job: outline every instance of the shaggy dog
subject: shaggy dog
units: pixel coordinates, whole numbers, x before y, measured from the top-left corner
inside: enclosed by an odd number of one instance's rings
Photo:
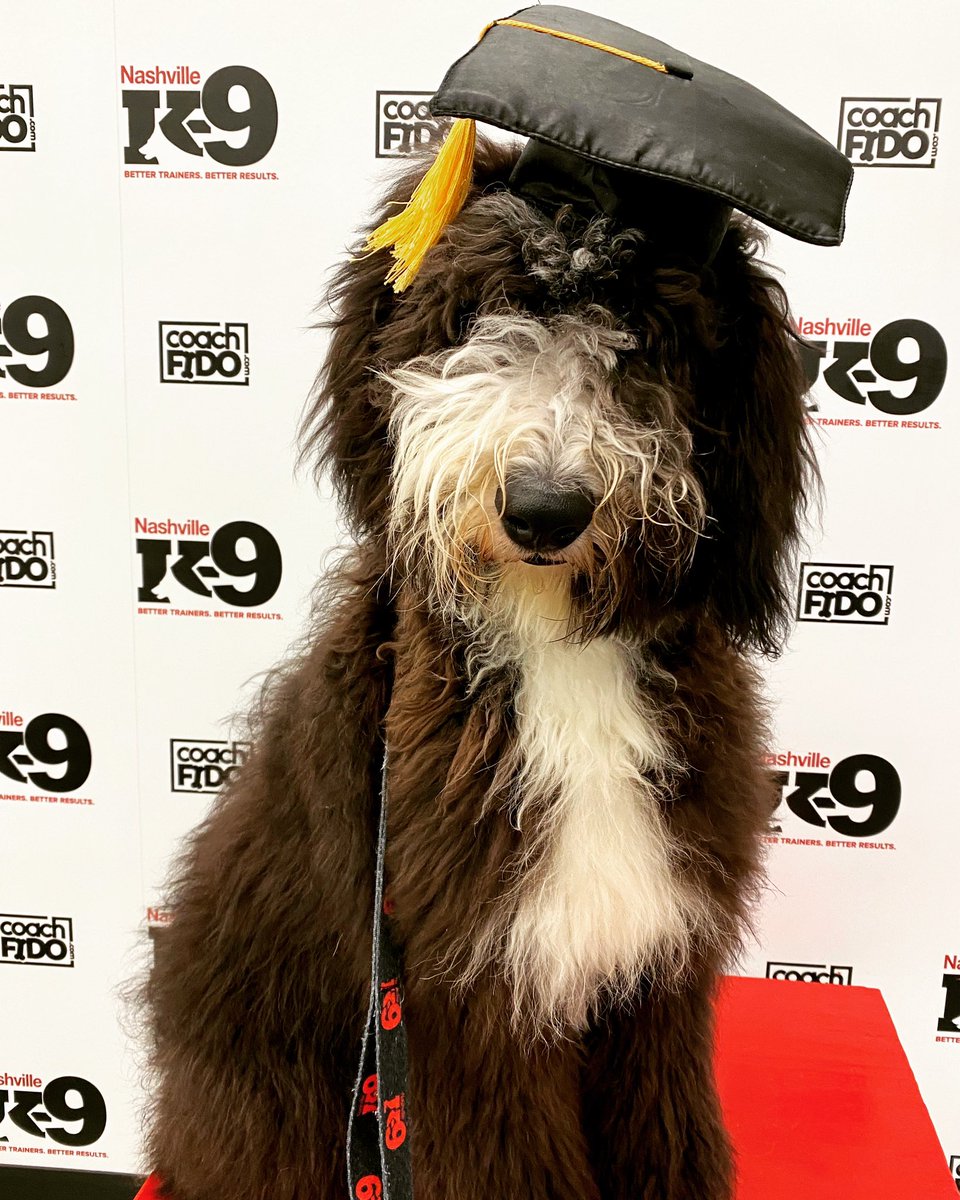
[[[737,216],[708,267],[599,217],[543,212],[503,187],[518,151],[480,142],[472,194],[404,294],[385,288],[386,252],[351,259],[336,277],[331,347],[305,427],[305,451],[330,473],[357,543],[319,593],[315,625],[304,653],[274,674],[258,712],[255,751],[191,841],[169,899],[177,912],[148,986],[156,1076],[149,1153],[176,1200],[332,1200],[346,1195],[345,1130],[369,991],[372,901],[383,743],[390,748],[387,871],[394,937],[404,956],[413,1169],[418,1200],[481,1196],[496,1200],[728,1200],[732,1163],[711,1077],[712,989],[743,934],[775,793],[760,760],[766,740],[752,651],[774,653],[788,622],[788,574],[811,465],[802,400],[805,386],[781,288],[756,260],[757,230]],[[406,200],[415,180],[404,178],[390,200]]]

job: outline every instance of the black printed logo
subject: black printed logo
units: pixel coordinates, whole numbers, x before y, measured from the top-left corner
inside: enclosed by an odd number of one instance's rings
[[[798,621],[887,625],[890,617],[893,566],[889,565],[825,563],[801,563],[797,615]]]
[[[184,66],[168,71],[157,68],[141,70],[131,66],[121,67],[121,83],[138,85],[122,88],[122,103],[127,115],[127,141],[123,151],[125,165],[158,165],[160,155],[172,147],[190,156],[210,158],[222,166],[243,167],[263,160],[273,146],[279,125],[276,96],[268,80],[253,68],[235,64],[218,69],[201,82],[201,73]],[[160,88],[158,84],[174,82],[188,85]]]
[[[34,98],[32,85],[12,84],[0,84],[0,151],[19,151],[32,152],[36,150],[36,133],[34,115]]]
[[[73,919],[63,917],[0,913],[0,964],[13,964],[37,966],[74,967]]]
[[[784,980],[819,983],[835,985],[852,985],[852,967],[821,964],[779,962],[767,962],[766,967],[766,978]]]
[[[276,540],[261,524],[240,520],[227,523],[209,535],[209,525],[189,521],[202,536],[172,537],[139,536],[136,540],[136,551],[140,558],[141,580],[137,595],[140,604],[167,605],[177,590],[205,598],[215,598],[224,604],[244,608],[253,608],[264,604],[272,598],[279,587],[282,571],[281,551]],[[177,522],[152,522],[137,517],[135,524],[137,533],[174,532]],[[237,587],[236,580],[249,580],[247,587]]]
[[[235,322],[159,322],[160,361],[160,382],[165,383],[220,384],[248,386],[249,381],[248,324]]]
[[[952,1155],[949,1160],[949,1168],[954,1182],[959,1193],[960,1191],[960,1155]]]
[[[70,320],[63,308],[50,298],[38,295],[26,295],[13,300],[0,309],[0,379],[8,378],[26,387],[45,388],[58,384],[69,372],[74,356],[74,335]]]
[[[935,167],[937,157],[941,102],[940,98],[879,98],[845,97],[841,100],[838,147],[856,167]]]
[[[41,1078],[28,1073],[18,1075],[6,1073],[0,1075],[0,1143],[19,1143],[23,1134],[67,1147],[87,1146],[96,1142],[106,1129],[107,1113],[103,1095],[93,1083],[78,1076],[59,1076],[43,1085]]]
[[[201,794],[212,794],[217,792],[245,762],[250,749],[250,743],[245,741],[171,739],[170,744],[171,791]]]
[[[944,973],[942,977],[942,985],[946,993],[944,1003],[943,1013],[938,1020],[937,1028],[940,1033],[960,1034],[960,974],[952,973]]]
[[[23,729],[0,729],[0,774],[20,784],[39,788],[52,793],[74,792],[86,782],[92,766],[91,745],[86,732],[76,720],[61,713],[48,712],[33,717]]]
[[[413,150],[430,144],[440,138],[450,123],[446,120],[433,117],[430,112],[429,103],[433,93],[427,92],[398,92],[376,91],[376,158],[399,158],[410,154]]]
[[[0,587],[36,588],[53,589],[56,585],[56,570],[53,535],[52,531],[37,531],[0,529]]]
[[[874,754],[855,754],[839,761],[829,770],[786,770],[773,773],[781,788],[782,802],[775,817],[774,832],[780,833],[788,812],[808,825],[857,839],[875,837],[891,826],[900,808],[902,787],[898,772],[888,760]]]
[[[808,383],[812,388],[821,378],[836,396],[854,405],[871,407],[891,417],[911,416],[929,408],[940,395],[947,374],[947,350],[943,337],[932,325],[918,319],[902,319],[889,322],[874,333],[870,325],[854,317],[843,322],[798,319],[797,327],[807,344],[801,343],[801,354]],[[848,328],[855,330],[856,337],[841,336]],[[812,404],[809,411],[818,411],[818,405]]]

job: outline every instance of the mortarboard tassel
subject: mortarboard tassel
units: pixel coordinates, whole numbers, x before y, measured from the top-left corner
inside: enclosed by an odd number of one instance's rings
[[[459,213],[468,195],[472,179],[477,127],[473,118],[459,118],[454,122],[435,159],[401,212],[387,219],[370,234],[364,248],[365,253],[390,247],[394,262],[385,279],[397,293],[402,292],[416,276],[426,255],[439,239],[444,229]],[[480,42],[494,26],[512,26],[573,42],[621,57],[663,73],[689,78],[689,70],[655,61],[582,36],[510,18],[490,22],[480,34]]]
[[[476,134],[475,120],[461,117],[454,122],[436,157],[403,210],[386,220],[370,234],[364,249],[369,252],[389,247],[395,261],[386,278],[397,293],[402,292],[415,277],[426,255],[439,239],[445,227],[458,214],[466,199],[472,182]]]

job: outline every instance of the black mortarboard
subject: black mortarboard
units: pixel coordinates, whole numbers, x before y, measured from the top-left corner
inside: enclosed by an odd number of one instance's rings
[[[816,244],[837,245],[843,237],[845,203],[853,173],[851,164],[838,150],[798,118],[752,85],[616,22],[571,8],[538,4],[489,25],[475,46],[450,68],[430,105],[434,115],[468,118],[456,123],[437,159],[437,176],[423,181],[410,208],[374,233],[370,246],[392,245],[398,262],[389,279],[404,287],[422,258],[424,237],[432,244],[462,204],[469,186],[474,119],[530,138],[510,178],[510,188],[544,208],[569,203],[641,229],[653,240],[677,242],[706,261],[717,248],[733,206],[785,234]]]

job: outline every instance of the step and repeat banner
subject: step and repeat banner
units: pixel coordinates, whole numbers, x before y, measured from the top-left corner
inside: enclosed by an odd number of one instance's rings
[[[398,5],[376,0],[334,7],[279,3],[5,2],[0,70],[0,185],[5,200],[0,263],[0,987],[0,1191],[4,1165],[139,1171],[141,1090],[134,1019],[122,1005],[123,986],[149,962],[154,933],[170,920],[162,883],[173,851],[249,751],[236,722],[268,669],[301,632],[312,586],[341,537],[331,498],[294,470],[296,424],[325,345],[312,326],[328,277],[396,161],[439,136],[425,103],[448,66],[502,10],[484,3]],[[782,268],[799,331],[809,342],[810,414],[826,495],[796,586],[796,628],[784,656],[766,670],[776,721],[768,762],[783,790],[768,850],[769,884],[740,971],[807,984],[881,988],[960,1186],[960,900],[956,883],[960,820],[952,763],[960,650],[953,623],[960,581],[953,524],[960,505],[955,267],[960,94],[953,55],[960,19],[952,3],[916,0],[907,23],[894,0],[812,0],[799,21],[759,0],[681,0],[672,6],[593,0],[593,8],[750,79],[835,142],[856,167],[844,247],[819,250],[773,234],[767,258]]]

